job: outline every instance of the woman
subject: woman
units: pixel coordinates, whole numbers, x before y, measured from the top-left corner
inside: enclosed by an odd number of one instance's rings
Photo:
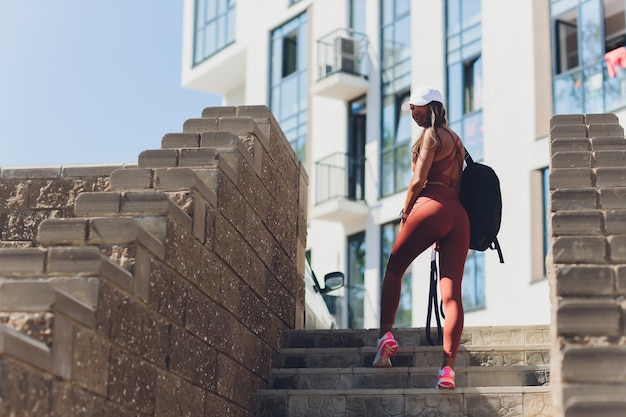
[[[391,367],[390,358],[397,352],[398,345],[391,332],[399,302],[401,289],[401,279],[411,262],[426,249],[435,244],[439,253],[440,265],[440,290],[446,316],[444,328],[443,353],[443,363],[439,371],[438,388],[455,388],[454,364],[463,329],[464,316],[461,295],[461,285],[465,261],[469,245],[469,220],[465,210],[459,201],[458,194],[463,164],[464,148],[458,135],[448,127],[441,93],[436,89],[429,87],[415,89],[408,102],[402,105],[402,110],[410,110],[414,121],[424,129],[412,149],[412,174],[401,215],[400,229],[389,258],[382,287],[380,327],[380,338],[377,344],[377,352],[373,365],[377,367]]]

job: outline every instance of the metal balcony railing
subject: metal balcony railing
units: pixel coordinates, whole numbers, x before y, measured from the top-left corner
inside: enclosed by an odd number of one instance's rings
[[[342,28],[334,31],[318,40],[318,55],[319,71],[318,80],[328,77],[333,74],[340,72],[348,73],[365,78],[368,78],[368,63],[367,56],[368,40],[365,34],[357,32],[349,28]]]
[[[354,201],[364,200],[365,157],[341,153],[334,153],[320,160],[315,163],[316,187],[316,204],[337,198],[343,198]]]

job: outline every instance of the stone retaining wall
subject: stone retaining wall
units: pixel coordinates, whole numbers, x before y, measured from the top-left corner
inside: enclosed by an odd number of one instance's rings
[[[8,203],[2,213],[4,225],[0,257],[0,415],[39,416],[254,416],[256,391],[267,385],[270,369],[279,352],[284,331],[304,325],[304,254],[306,234],[307,174],[266,106],[205,108],[201,118],[186,120],[182,133],[165,134],[160,149],[144,151],[136,164],[96,172],[85,166],[81,174],[38,167],[3,171],[0,188]],[[110,256],[112,246],[128,248],[125,259]]]
[[[626,141],[623,130],[614,114],[556,115],[551,121],[550,208],[551,229],[550,252],[547,262],[547,270],[551,286],[553,343],[551,379],[554,417],[611,416],[626,416],[626,257]]]

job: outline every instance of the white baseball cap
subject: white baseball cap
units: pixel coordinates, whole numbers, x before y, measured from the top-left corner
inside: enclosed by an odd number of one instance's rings
[[[420,87],[412,91],[408,102],[403,103],[401,107],[402,111],[407,111],[410,109],[410,105],[414,105],[421,106],[428,104],[433,101],[437,101],[443,103],[443,98],[441,93],[438,89],[427,86],[423,86],[425,87]]]

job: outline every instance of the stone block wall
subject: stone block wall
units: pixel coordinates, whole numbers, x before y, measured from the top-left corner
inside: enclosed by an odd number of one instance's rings
[[[64,218],[73,216],[74,203],[78,195],[84,192],[95,191],[110,191],[109,175],[116,169],[126,167],[130,164],[112,164],[110,165],[80,165],[25,167],[5,167],[0,169],[0,247],[17,247],[32,246],[39,223],[48,218]]]
[[[90,180],[48,176],[50,184],[67,184],[67,192],[33,192],[34,181],[7,173],[0,181],[0,189],[7,195],[39,195],[5,216],[13,217],[28,216],[35,201],[51,200],[48,209],[19,233],[3,235],[4,247],[0,249],[0,415],[41,416],[254,416],[256,390],[265,386],[287,329],[301,327],[304,319],[304,259],[308,176],[266,106],[205,108],[201,117],[185,121],[182,132],[164,135],[160,149],[142,151],[137,164],[122,166]],[[70,196],[77,180],[89,183]],[[18,192],[30,185],[31,191]]]
[[[590,114],[586,115],[557,115],[551,120],[550,205],[550,253],[547,260],[547,270],[551,286],[553,347],[551,362],[551,385],[553,389],[554,417],[602,417],[626,415],[626,143],[623,130],[614,114]]]

